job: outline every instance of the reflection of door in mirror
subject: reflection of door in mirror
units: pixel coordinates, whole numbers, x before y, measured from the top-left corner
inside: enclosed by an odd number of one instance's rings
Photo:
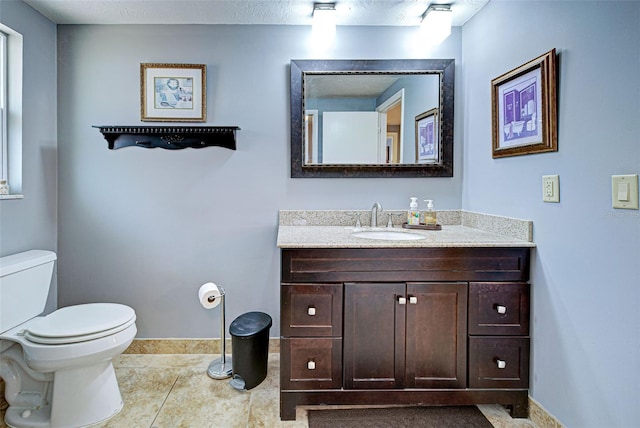
[[[398,163],[399,156],[399,152],[398,135],[396,132],[387,132],[386,136],[387,135],[385,151],[386,155],[385,162],[387,164],[391,164]]]
[[[390,134],[394,135],[395,137],[382,142],[389,154],[381,163],[392,164],[397,164],[402,163],[402,133],[403,125],[404,88],[392,95],[378,107],[376,109],[380,114],[380,130],[386,130],[386,137]]]
[[[330,112],[325,111],[323,115],[322,138],[322,164],[377,164],[381,156],[378,141],[378,112],[352,111]]]
[[[397,104],[388,112],[387,129],[387,133],[393,133],[396,137],[392,146],[391,153],[392,154],[390,162],[392,164],[400,164],[403,162],[402,155],[403,152],[402,147],[403,124],[402,104]]]
[[[304,123],[304,138],[306,150],[305,153],[305,163],[310,164],[319,163],[318,154],[318,129],[317,120],[318,110],[308,110],[305,112]]]

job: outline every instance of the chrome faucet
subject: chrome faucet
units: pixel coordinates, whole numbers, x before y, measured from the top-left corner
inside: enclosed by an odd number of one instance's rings
[[[377,227],[377,216],[378,212],[382,212],[383,210],[380,204],[381,203],[375,202],[372,207],[371,212],[371,227]]]

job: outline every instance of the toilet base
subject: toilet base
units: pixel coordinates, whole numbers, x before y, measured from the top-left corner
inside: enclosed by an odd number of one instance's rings
[[[40,406],[36,408],[20,408],[13,406],[8,408],[5,417],[5,422],[12,427],[21,428],[55,428],[86,427],[107,420],[119,412],[123,408],[123,403],[112,363],[110,359],[88,366],[61,370],[54,373],[53,392],[50,406]]]

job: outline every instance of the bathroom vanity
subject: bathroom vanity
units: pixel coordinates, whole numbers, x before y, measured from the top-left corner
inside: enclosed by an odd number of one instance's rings
[[[365,239],[356,236],[352,227],[313,225],[314,214],[286,225],[289,213],[281,213],[278,241],[281,252],[281,375],[280,383],[281,420],[295,419],[296,405],[396,405],[400,404],[455,405],[499,403],[510,408],[514,417],[527,417],[528,408],[529,358],[529,265],[533,242],[459,224],[444,225],[442,231],[418,231],[422,239],[407,241]],[[530,232],[531,224],[520,225]]]

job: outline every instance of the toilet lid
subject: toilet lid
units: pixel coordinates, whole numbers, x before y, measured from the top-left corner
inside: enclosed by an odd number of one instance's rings
[[[98,338],[122,330],[135,322],[135,313],[133,309],[125,305],[109,303],[92,303],[65,307],[57,310],[47,316],[33,319],[24,330],[25,337],[32,342],[50,344],[73,343]]]

